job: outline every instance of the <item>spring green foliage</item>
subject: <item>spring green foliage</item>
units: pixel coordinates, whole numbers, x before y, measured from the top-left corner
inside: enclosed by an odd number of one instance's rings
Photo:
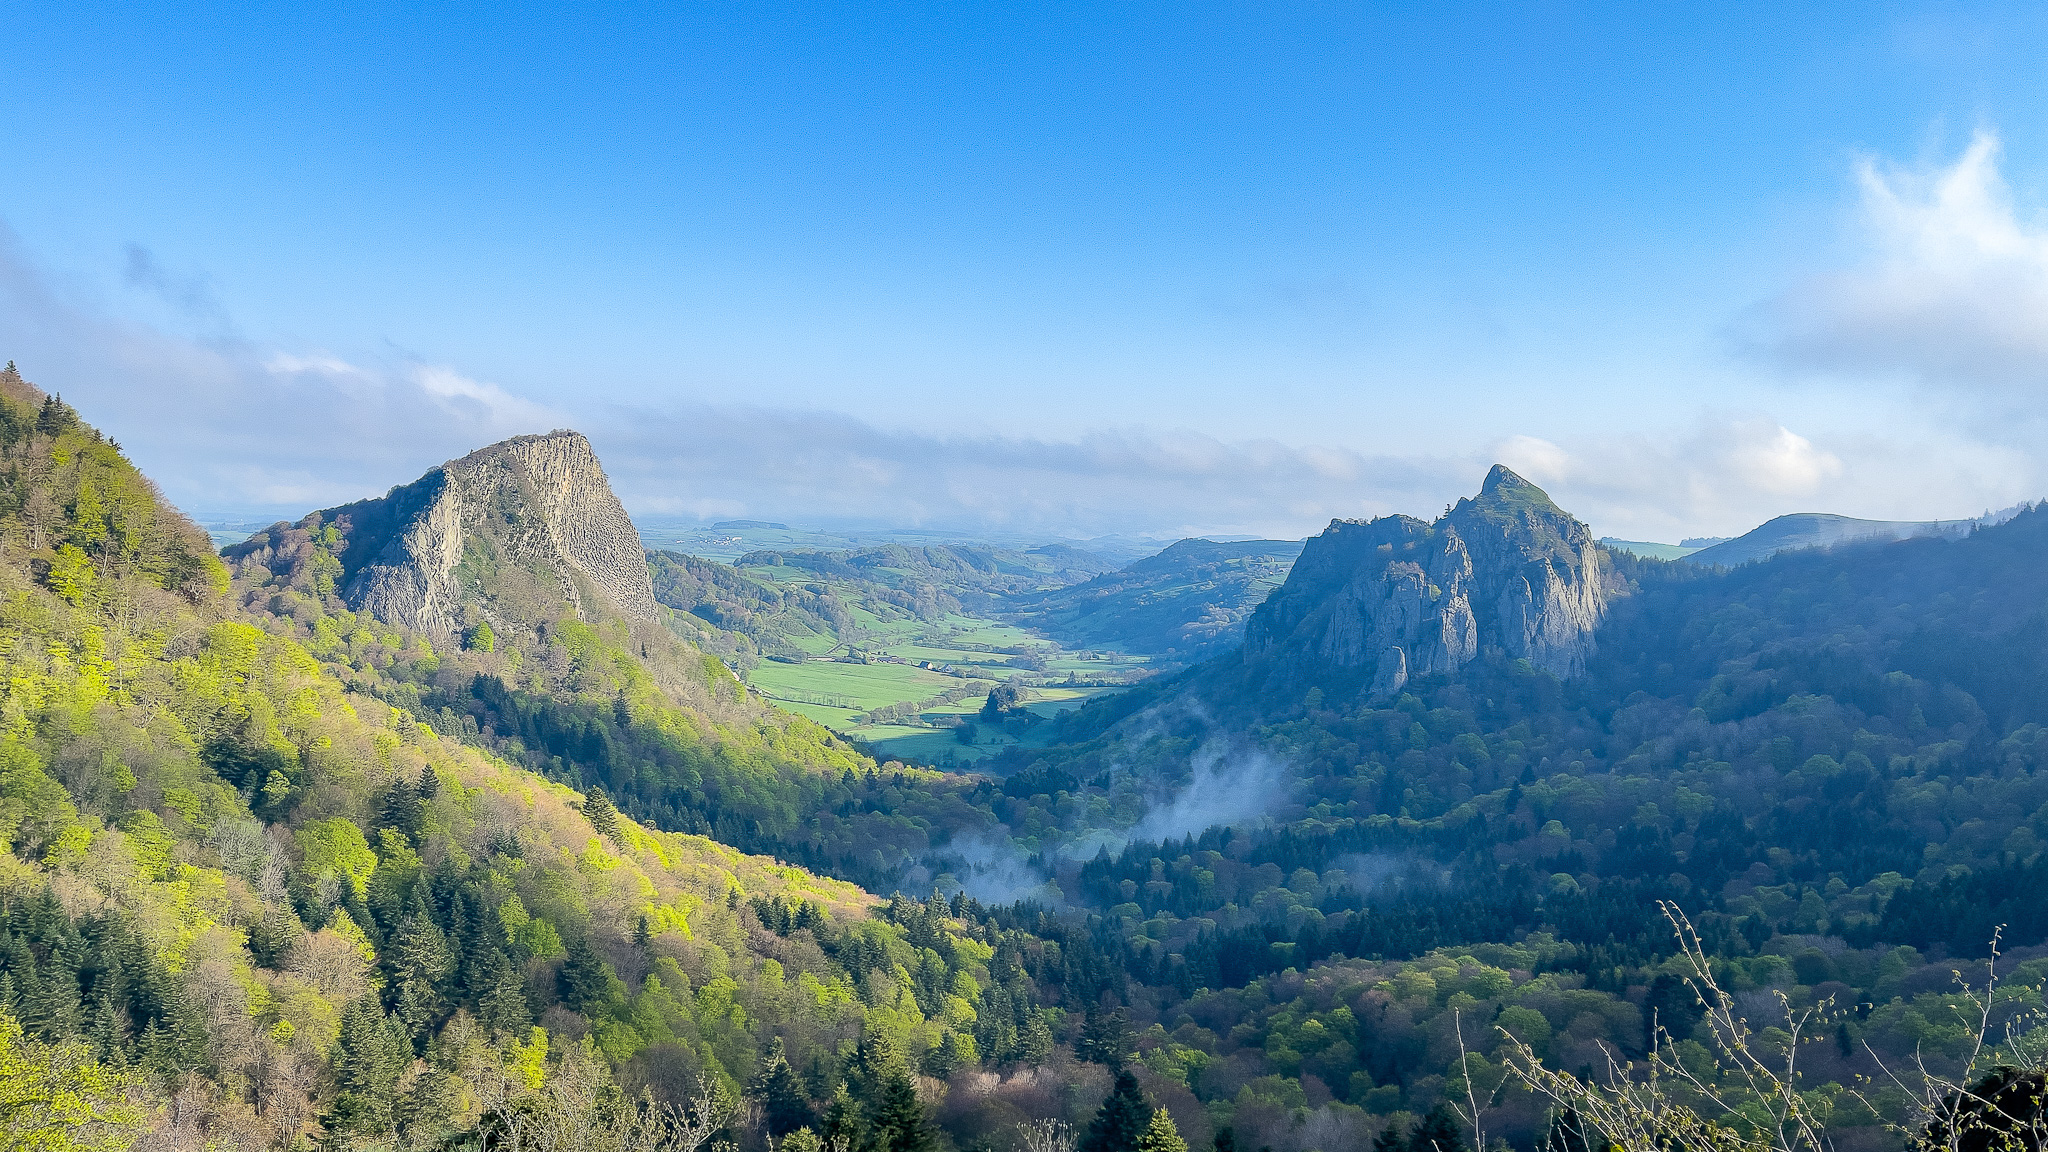
[[[57,398],[39,394],[11,370],[0,371],[0,486],[5,492],[0,512],[8,527],[9,543],[26,549],[45,586],[75,608],[130,596],[135,585],[195,595],[216,595],[225,588],[226,573],[202,532],[159,500],[155,489],[120,453],[118,447],[78,419],[76,412]]]
[[[109,444],[19,383],[0,399],[0,535],[9,541],[0,581],[0,1013],[5,1092],[51,1083],[79,1121],[55,1147],[112,1147],[147,1126],[174,1146],[425,1146],[460,1137],[499,1112],[474,1089],[493,1068],[522,1115],[547,1108],[554,1083],[666,1085],[687,1072],[730,1094],[760,1074],[772,1042],[785,1054],[769,1078],[786,1118],[833,1096],[855,1037],[887,1037],[901,1067],[856,1103],[904,1150],[936,1138],[907,1078],[935,1058],[973,1067],[1048,1026],[1010,933],[913,900],[880,919],[861,890],[699,837],[657,830],[507,761],[534,754],[516,738],[459,740],[438,732],[424,700],[462,700],[485,671],[504,686],[501,701],[556,739],[574,717],[600,717],[642,761],[597,758],[565,766],[688,772],[706,804],[803,822],[802,780],[818,795],[890,787],[872,766],[817,729],[747,702],[728,675],[683,646],[638,656],[639,638],[611,623],[563,619],[527,641],[450,652],[335,607],[329,559],[342,540],[323,525],[289,541],[296,559],[224,596],[223,571]],[[588,1036],[587,1050],[540,1027]]]
[[[558,617],[531,629],[500,628],[489,651],[472,646],[447,652],[345,607],[329,574],[338,572],[351,536],[315,516],[294,525],[278,525],[229,550],[237,572],[236,599],[275,633],[298,641],[330,674],[457,739],[579,789],[601,787],[621,813],[661,828],[705,835],[752,852],[764,852],[888,890],[935,837],[983,825],[988,818],[963,799],[959,783],[937,773],[888,766],[886,773],[815,723],[775,710],[748,692],[721,663],[664,628],[607,617],[585,620],[564,604]]]
[[[740,671],[748,670],[766,655],[801,658],[811,650],[832,647],[853,624],[852,609],[827,585],[758,579],[729,565],[669,551],[649,552],[649,566],[656,600],[682,614],[681,626],[687,628],[707,650],[714,651]]]
[[[1170,1114],[1164,1108],[1155,1112],[1137,1143],[1138,1152],[1188,1152],[1188,1145],[1181,1136]]]
[[[0,1009],[0,1152],[118,1152],[133,1145],[148,1129],[143,1111],[128,1100],[136,1078],[93,1060],[88,1044],[69,1039],[50,1044],[26,1035],[15,1017]]]

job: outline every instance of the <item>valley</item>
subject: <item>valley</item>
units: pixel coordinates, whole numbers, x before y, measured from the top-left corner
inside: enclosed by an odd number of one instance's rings
[[[2048,1152],[2048,427],[2048,214],[2039,195],[2048,10],[2031,4],[1727,5],[67,5],[9,4],[0,196],[0,1152]]]
[[[1675,1059],[1750,1107],[1686,981],[1710,976],[1748,1013],[1820,1010],[1829,1032],[1803,1062],[1837,1140],[1882,1149],[1922,1114],[1905,1087],[1843,1093],[1919,1059],[1923,1090],[1971,1072],[1956,966],[1992,962],[2010,1012],[2047,1011],[2048,917],[2028,898],[2048,860],[2047,510],[2029,505],[1963,532],[1855,535],[1727,568],[1610,549],[1538,487],[1502,466],[1437,519],[1340,520],[1309,541],[1181,541],[1124,564],[1067,543],[781,539],[719,559],[646,546],[584,437],[565,431],[495,443],[374,497],[263,527],[218,554],[81,415],[15,376],[0,377],[1,583],[0,1057],[100,1069],[93,1124],[212,1146],[454,1147],[522,1117],[603,1117],[620,1088],[704,1110],[743,1148],[829,1135],[877,1152],[901,1141],[1003,1149],[1026,1121],[1082,1122],[1116,1092],[1138,1093],[1189,1142],[1307,1152],[1457,1126],[1451,1103],[1485,1094],[1485,1124],[1512,1147],[1535,1148],[1553,1124],[1536,1071]]]
[[[712,542],[731,541],[728,564],[709,555],[654,551],[658,598],[682,615],[678,626],[725,657],[750,687],[789,710],[807,716],[879,756],[935,766],[965,766],[1010,746],[1043,746],[1054,728],[1041,722],[1233,642],[1249,612],[1280,581],[1299,546],[1288,542],[1226,543],[1186,541],[1113,572],[1108,558],[1062,543],[1007,549],[988,542],[889,544],[863,549],[818,550],[797,542],[859,542],[777,526],[711,529]],[[979,719],[989,692],[1007,685],[1025,694],[1001,721]],[[733,550],[764,537],[778,547]]]
[[[1003,747],[1032,739],[1030,727],[975,724],[988,693],[1006,684],[1027,692],[1026,710],[1034,717],[1050,718],[1145,676],[1147,658],[1095,652],[1067,653],[1035,634],[1001,622],[954,615],[933,622],[888,622],[857,613],[854,652],[826,653],[795,663],[768,659],[748,670],[746,682],[769,699],[871,749],[875,755],[940,766],[966,765]]]

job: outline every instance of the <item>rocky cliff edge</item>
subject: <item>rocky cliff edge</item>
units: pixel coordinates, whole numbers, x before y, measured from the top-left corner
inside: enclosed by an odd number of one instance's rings
[[[588,619],[614,612],[633,620],[654,621],[658,615],[641,538],[617,499],[587,438],[572,430],[507,439],[435,468],[417,481],[393,489],[385,496],[313,513],[291,528],[335,535],[341,571],[332,575],[334,589],[352,609],[371,613],[382,621],[431,635],[447,636],[488,620],[498,630],[532,627],[555,617],[566,604]],[[228,551],[230,560],[275,568],[299,558],[270,554],[287,536],[274,529]]]
[[[1489,649],[1565,678],[1581,672],[1594,647],[1593,634],[1616,588],[1605,554],[1586,526],[1558,508],[1542,490],[1505,467],[1494,466],[1476,497],[1461,500],[1434,524],[1398,514],[1368,521],[1338,520],[1308,543],[1285,584],[1263,604],[1248,625],[1245,653],[1249,660],[1290,660],[1313,666],[1371,670],[1370,695],[1389,696],[1417,676],[1455,672]]]

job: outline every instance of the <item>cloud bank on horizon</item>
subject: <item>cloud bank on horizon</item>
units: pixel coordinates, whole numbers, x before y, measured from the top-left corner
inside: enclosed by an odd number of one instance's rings
[[[2020,220],[2000,174],[1998,139],[1986,132],[1949,166],[1910,171],[1866,160],[1859,167],[1862,259],[1800,283],[1730,322],[1733,344],[1753,364],[1920,412],[1878,434],[1851,423],[1794,430],[1767,413],[1701,410],[1692,425],[1612,435],[1498,430],[1447,401],[1446,420],[1472,420],[1469,452],[1404,454],[1398,428],[1376,446],[1293,444],[1155,427],[1112,428],[1066,439],[893,430],[832,410],[682,401],[658,408],[616,406],[594,388],[575,401],[548,403],[400,353],[369,363],[247,338],[222,311],[203,277],[177,275],[131,244],[124,280],[186,324],[138,322],[38,266],[13,238],[0,235],[0,343],[28,377],[65,394],[112,432],[183,506],[205,509],[305,510],[380,492],[441,461],[510,435],[573,426],[590,435],[634,514],[986,529],[1062,534],[1314,533],[1330,518],[1403,511],[1420,516],[1470,490],[1495,459],[1515,467],[1604,534],[1656,539],[1739,531],[1785,511],[1822,510],[1882,518],[1954,518],[2040,496],[2048,467],[2028,404],[2048,380],[2048,229]]]
[[[1737,337],[1755,354],[1793,366],[1850,378],[1899,378],[1924,386],[2037,393],[2048,385],[2048,227],[2021,221],[2000,168],[2001,142],[1995,132],[1980,130],[1959,159],[1947,168],[1905,169],[1865,157],[1855,166],[1867,246],[1863,262],[1810,279],[1764,304],[1737,326]]]

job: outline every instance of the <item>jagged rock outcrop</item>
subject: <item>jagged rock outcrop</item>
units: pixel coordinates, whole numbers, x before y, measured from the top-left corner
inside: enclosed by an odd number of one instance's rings
[[[1262,605],[1247,627],[1246,658],[1255,661],[1282,659],[1313,666],[1371,670],[1370,695],[1389,696],[1415,677],[1456,671],[1490,648],[1565,678],[1580,673],[1593,649],[1593,634],[1614,591],[1611,569],[1589,528],[1556,507],[1543,491],[1505,467],[1495,465],[1476,498],[1464,499],[1433,524],[1398,514],[1368,521],[1338,520],[1306,546],[1285,584]]]
[[[587,618],[613,613],[648,622],[659,617],[643,546],[586,438],[573,430],[513,438],[450,462],[384,496],[314,513],[285,533],[283,524],[229,551],[229,559],[272,567],[301,558],[263,554],[306,532],[334,532],[328,550],[341,564],[333,588],[351,608],[412,630],[445,637],[486,619],[497,629],[530,627],[553,618],[566,602]]]

